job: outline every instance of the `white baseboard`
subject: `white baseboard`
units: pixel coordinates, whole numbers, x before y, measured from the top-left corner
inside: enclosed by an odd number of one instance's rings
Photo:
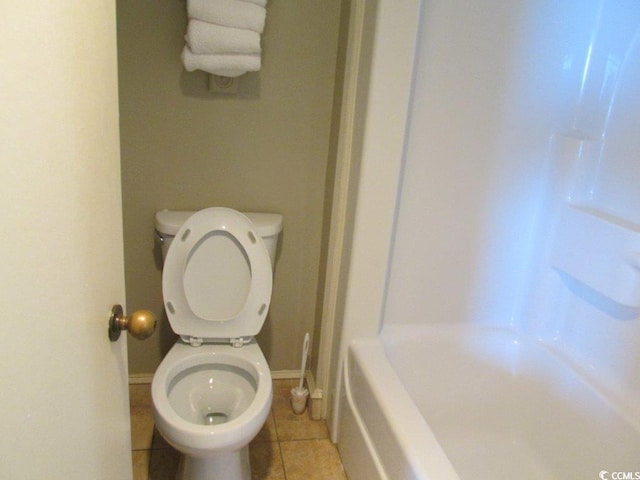
[[[279,370],[277,371],[272,371],[271,374],[272,379],[298,379],[299,377],[299,370]]]
[[[137,384],[148,384],[152,383],[153,375],[154,374],[130,374],[129,377],[129,383],[130,385]]]
[[[300,371],[298,370],[281,370],[271,372],[272,379],[276,380],[281,379],[299,379]],[[316,387],[315,379],[311,371],[307,370],[305,373],[305,378],[309,392],[313,392]]]
[[[281,379],[299,379],[299,370],[280,370],[271,372],[272,379],[276,380]],[[129,374],[129,385],[138,384],[150,384],[153,378],[153,374]],[[305,376],[309,390],[313,392],[315,388],[315,381],[313,375],[310,370],[307,370]]]

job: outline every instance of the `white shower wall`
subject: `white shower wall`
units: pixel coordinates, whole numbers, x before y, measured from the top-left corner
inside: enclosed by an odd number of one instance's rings
[[[461,0],[426,0],[423,4],[411,114],[383,325],[399,323],[478,322],[510,326],[546,340],[596,382],[639,416],[640,379],[635,371],[640,363],[640,299],[634,297],[640,243],[634,243],[640,236],[640,4],[635,0],[551,0],[466,2]],[[620,293],[619,276],[624,275],[626,291]],[[583,222],[574,221],[573,215],[586,215]],[[620,233],[622,240],[605,243]]]

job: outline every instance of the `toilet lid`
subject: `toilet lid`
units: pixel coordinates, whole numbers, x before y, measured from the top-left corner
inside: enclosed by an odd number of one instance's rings
[[[216,340],[252,336],[259,332],[265,320],[270,303],[272,288],[272,270],[268,251],[260,236],[256,233],[250,219],[233,209],[214,207],[197,212],[187,219],[178,231],[166,255],[163,271],[163,294],[167,315],[173,331],[182,336]]]

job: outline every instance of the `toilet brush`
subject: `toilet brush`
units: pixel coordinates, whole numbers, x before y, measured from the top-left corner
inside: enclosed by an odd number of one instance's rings
[[[303,345],[302,362],[300,374],[300,378],[298,387],[293,387],[291,390],[291,401],[293,410],[295,414],[299,414],[303,413],[306,407],[309,390],[303,387],[305,370],[309,347],[309,333],[306,333],[304,339]]]

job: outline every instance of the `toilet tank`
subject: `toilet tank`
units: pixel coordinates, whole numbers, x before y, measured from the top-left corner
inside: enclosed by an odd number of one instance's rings
[[[269,213],[243,212],[252,223],[257,234],[261,237],[267,248],[270,257],[272,268],[275,264],[276,248],[279,235],[282,229],[283,218],[281,214]],[[155,218],[155,225],[156,233],[161,242],[163,258],[165,258],[169,247],[179,229],[186,220],[197,211],[179,211],[163,210],[156,213]]]

